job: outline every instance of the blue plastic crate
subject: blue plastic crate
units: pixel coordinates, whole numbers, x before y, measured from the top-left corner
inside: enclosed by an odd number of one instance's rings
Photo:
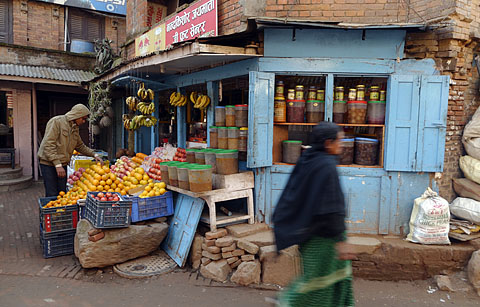
[[[119,228],[128,227],[131,222],[131,214],[132,200],[125,200],[120,194],[112,192],[112,194],[117,194],[121,201],[98,201],[92,197],[95,196],[100,192],[88,192],[87,195],[84,214],[85,218],[96,228]]]
[[[132,201],[132,213],[131,217],[133,222],[135,222],[152,219],[160,217],[169,216],[174,213],[172,192],[168,191],[166,193],[160,196],[148,197],[149,198],[131,197],[127,198]]]
[[[58,198],[54,197],[45,197],[43,198],[39,198],[38,202],[39,206],[39,215],[40,223],[43,233],[51,233],[62,232],[68,230],[75,230],[77,226],[79,214],[79,210],[78,205],[71,205],[59,207],[49,208],[42,207],[49,202]]]
[[[51,234],[46,234],[40,225],[40,243],[42,247],[43,258],[49,258],[61,256],[74,254],[74,241],[76,230],[68,230]]]

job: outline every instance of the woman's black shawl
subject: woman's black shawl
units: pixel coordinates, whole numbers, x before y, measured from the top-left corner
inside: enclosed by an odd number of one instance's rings
[[[345,208],[344,197],[342,192],[336,167],[338,158],[314,147],[308,150],[300,157],[278,202],[273,215],[274,231],[278,251],[293,245],[305,242],[313,236],[336,238],[340,239],[345,229]]]

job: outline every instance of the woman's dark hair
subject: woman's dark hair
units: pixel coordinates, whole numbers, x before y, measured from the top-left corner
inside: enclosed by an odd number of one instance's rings
[[[336,140],[341,129],[339,126],[334,123],[330,122],[321,122],[314,127],[312,133],[313,137],[312,146],[317,150],[323,151],[325,148],[325,143],[328,139],[333,141]]]

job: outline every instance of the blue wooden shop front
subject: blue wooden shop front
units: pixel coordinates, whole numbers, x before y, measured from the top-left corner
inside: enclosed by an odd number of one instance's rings
[[[339,167],[339,172],[346,197],[349,230],[356,233],[397,234],[406,232],[413,202],[429,186],[437,188],[433,179],[435,172],[443,172],[443,166],[449,81],[447,77],[438,75],[433,60],[414,60],[402,59],[406,31],[401,29],[375,30],[303,29],[276,29],[265,28],[264,57],[241,61],[215,68],[181,76],[168,77],[158,81],[174,85],[180,92],[187,86],[206,83],[212,103],[208,110],[207,125],[213,125],[214,106],[218,104],[219,80],[248,75],[249,79],[249,134],[247,167],[255,171],[255,203],[257,220],[271,224],[272,213],[292,170],[292,165],[277,164],[273,159],[274,122],[273,116],[275,77],[279,75],[320,76],[325,79],[325,120],[331,121],[335,78],[348,76],[379,77],[388,80],[384,148],[382,168]],[[180,107],[177,111],[178,124],[177,129],[179,146],[185,146],[186,138],[185,111]],[[147,138],[141,142],[152,143],[153,138]]]

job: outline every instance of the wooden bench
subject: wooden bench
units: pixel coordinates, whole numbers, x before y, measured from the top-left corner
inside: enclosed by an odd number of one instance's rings
[[[10,159],[8,160],[4,160],[0,158],[0,164],[11,164],[11,168],[14,169],[15,169],[15,148],[0,148],[0,153],[5,153],[10,154]]]

